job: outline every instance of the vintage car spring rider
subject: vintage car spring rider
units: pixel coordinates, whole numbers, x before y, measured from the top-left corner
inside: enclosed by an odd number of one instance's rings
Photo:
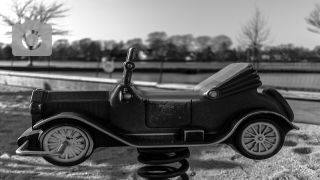
[[[193,90],[185,91],[144,91],[136,88],[131,82],[132,73],[135,67],[133,60],[136,55],[136,48],[130,48],[124,63],[123,80],[110,91],[73,91],[67,92],[38,89],[33,90],[31,98],[30,109],[33,124],[17,139],[18,147],[16,154],[24,156],[42,156],[46,161],[59,166],[71,166],[79,164],[86,160],[96,148],[104,147],[132,146],[138,148],[139,156],[139,162],[150,165],[139,169],[138,174],[145,178],[170,178],[178,176],[187,178],[186,172],[190,166],[186,159],[190,154],[188,147],[209,145],[225,143],[229,145],[240,154],[251,159],[265,159],[273,156],[282,148],[286,134],[291,130],[299,128],[292,123],[294,116],[292,110],[281,94],[274,89],[270,88],[264,89],[261,93],[256,90],[262,84],[259,76],[250,63],[237,63],[231,64],[195,86]],[[180,161],[182,167],[178,168],[167,166],[161,166],[161,164],[168,164]]]

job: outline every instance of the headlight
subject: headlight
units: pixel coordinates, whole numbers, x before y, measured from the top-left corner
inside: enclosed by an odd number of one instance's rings
[[[210,90],[207,94],[207,96],[211,99],[217,99],[219,96],[219,92],[216,90]]]

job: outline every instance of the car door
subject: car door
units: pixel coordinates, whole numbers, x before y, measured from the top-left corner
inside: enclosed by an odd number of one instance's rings
[[[165,100],[155,100],[151,101],[147,101],[146,104],[146,123],[148,127],[153,128],[177,128],[189,126],[191,123],[191,111],[192,109],[191,104],[191,100],[177,100],[173,101]]]

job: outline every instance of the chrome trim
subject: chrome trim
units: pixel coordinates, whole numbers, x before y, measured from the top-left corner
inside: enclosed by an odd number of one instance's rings
[[[127,146],[131,146],[139,148],[156,148],[173,147],[200,146],[204,146],[217,144],[222,142],[231,136],[233,133],[242,122],[248,118],[255,115],[260,114],[272,114],[280,117],[290,124],[291,124],[293,128],[298,130],[299,128],[290,122],[287,118],[280,114],[270,111],[258,111],[256,112],[250,113],[243,117],[235,124],[230,132],[219,140],[215,141],[216,142],[211,142],[200,144],[189,144],[169,145],[171,144],[165,145],[138,145],[123,139],[123,138],[116,134],[109,132],[110,130],[97,123],[93,124],[95,123],[88,122],[87,118],[88,119],[92,119],[82,115],[70,112],[67,112],[56,115],[38,122],[38,123],[33,126],[34,129],[37,129],[42,125],[56,119],[63,118],[68,118],[78,120],[98,130],[123,143],[129,145]]]
[[[123,134],[121,135],[136,136],[165,136],[176,135],[180,135],[177,133],[134,133],[130,134]]]
[[[219,132],[205,132],[206,135],[215,134],[219,134]]]
[[[31,151],[25,150],[29,145],[29,140],[27,140],[16,150],[16,154],[22,156],[58,156],[62,154],[65,150],[68,144],[68,142],[64,141],[61,145],[58,150],[54,152],[48,151]]]

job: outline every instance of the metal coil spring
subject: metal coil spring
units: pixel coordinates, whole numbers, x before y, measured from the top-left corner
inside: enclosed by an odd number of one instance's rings
[[[144,178],[149,179],[166,179],[175,177],[180,176],[182,180],[188,180],[189,178],[185,172],[189,169],[189,162],[184,158],[188,158],[190,155],[190,150],[186,147],[181,148],[142,148],[137,148],[139,154],[138,158],[138,162],[149,165],[151,166],[144,166],[138,170],[138,175]],[[181,165],[181,168],[177,168],[165,165],[165,164],[169,164],[179,162]]]

